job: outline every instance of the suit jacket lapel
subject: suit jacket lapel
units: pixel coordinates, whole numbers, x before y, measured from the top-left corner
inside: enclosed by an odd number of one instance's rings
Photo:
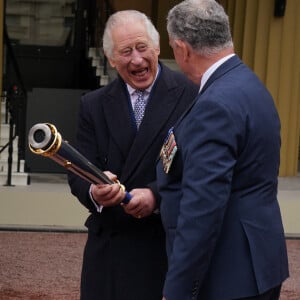
[[[115,82],[110,91],[106,94],[106,101],[104,101],[104,116],[106,117],[106,121],[108,125],[109,133],[115,142],[119,147],[124,156],[126,156],[131,146],[136,133],[135,125],[133,123],[132,112],[129,106],[128,98],[129,96],[126,88],[122,80],[120,79]]]

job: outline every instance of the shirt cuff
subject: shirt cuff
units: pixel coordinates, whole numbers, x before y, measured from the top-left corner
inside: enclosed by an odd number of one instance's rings
[[[92,185],[90,185],[89,191],[89,195],[91,200],[96,208],[97,212],[100,213],[102,212],[103,207],[102,205],[98,205],[98,204],[94,199],[92,195]]]

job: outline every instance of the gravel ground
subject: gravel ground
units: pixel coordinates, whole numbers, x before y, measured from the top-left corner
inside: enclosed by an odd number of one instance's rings
[[[86,233],[39,232],[9,231],[0,231],[0,300],[11,300],[15,299],[34,300],[79,300],[79,291],[81,264],[83,250],[86,238]],[[281,300],[300,300],[300,239],[289,239],[287,242],[289,257],[290,271],[290,278],[284,282],[281,296]]]

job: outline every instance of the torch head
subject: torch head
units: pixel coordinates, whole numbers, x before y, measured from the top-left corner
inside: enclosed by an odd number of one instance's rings
[[[61,137],[54,125],[47,123],[36,123],[30,130],[28,136],[28,141],[30,150],[35,154],[39,154],[45,156],[50,156],[57,152],[61,144]]]

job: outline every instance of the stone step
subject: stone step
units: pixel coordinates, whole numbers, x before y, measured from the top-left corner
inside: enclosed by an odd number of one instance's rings
[[[9,137],[0,137],[0,144],[0,148],[2,148],[1,146],[5,146],[9,141]],[[13,141],[13,149],[15,152],[18,148],[18,137],[16,137]]]
[[[27,173],[16,172],[12,172],[11,180],[10,184],[16,186],[25,186],[29,184],[29,174]],[[2,172],[0,172],[0,185],[6,185],[8,180],[8,177],[6,173]]]
[[[6,103],[3,101],[1,101],[1,105],[0,109],[1,111],[0,120],[0,124],[5,124],[6,108]]]
[[[1,124],[0,129],[0,137],[3,138],[7,138],[8,140],[9,136],[10,130],[10,125],[8,124]],[[13,132],[15,127],[16,126],[13,126]]]
[[[18,159],[18,144],[17,142],[13,142],[13,148],[12,157],[13,161],[17,161]],[[9,151],[9,146],[7,146],[5,150],[3,150],[0,154],[0,160],[2,160],[7,161],[8,159],[9,154],[8,149]],[[0,148],[1,150],[3,146],[7,144],[0,144]]]
[[[0,155],[0,161],[7,162],[8,160],[8,151],[6,150],[7,151],[3,151]],[[17,161],[18,159],[18,155],[17,151],[13,151],[12,155],[12,159],[13,161]],[[15,149],[17,149],[16,147]]]
[[[6,103],[5,101],[1,101],[1,111],[5,111]]]
[[[96,69],[96,76],[99,77],[104,75],[104,67],[102,66],[98,66]]]
[[[100,86],[104,86],[108,84],[109,82],[109,76],[107,75],[102,75],[100,78]]]
[[[88,53],[88,57],[91,58],[97,57],[97,48],[94,47],[90,47]]]
[[[1,138],[0,136],[0,148],[1,150],[3,146],[7,145],[8,141],[9,143],[9,138]],[[13,142],[12,146],[13,148],[13,152],[16,152],[17,154],[18,146],[18,137],[16,137]],[[6,158],[8,154],[8,145],[7,148],[0,153],[0,158],[1,158],[5,157]]]
[[[88,57],[93,59],[96,58],[100,58],[98,57],[103,58],[104,56],[103,51],[100,49],[102,48],[90,47],[88,53]]]
[[[20,164],[19,168],[20,168],[18,171],[18,164],[17,159],[14,159],[12,163],[12,172],[16,172],[21,171],[19,172],[24,172],[25,165],[25,161],[24,160],[20,160]],[[8,160],[6,159],[0,159],[0,172],[8,173]]]
[[[93,58],[91,64],[93,67],[100,67],[102,63],[102,59],[99,57],[95,57],[97,58]]]

